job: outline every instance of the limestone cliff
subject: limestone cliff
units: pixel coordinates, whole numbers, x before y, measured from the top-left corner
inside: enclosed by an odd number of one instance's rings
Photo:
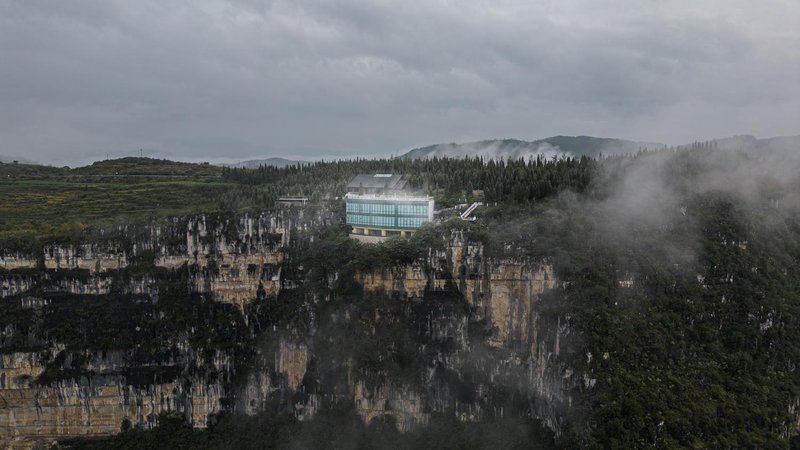
[[[431,413],[453,413],[462,420],[480,420],[488,416],[521,413],[506,403],[509,395],[520,395],[526,398],[525,414],[537,416],[555,430],[559,429],[573,388],[580,384],[579,379],[560,357],[559,341],[571,332],[567,321],[551,323],[552,317],[542,318],[537,309],[540,296],[557,285],[550,262],[516,258],[493,258],[486,256],[481,243],[468,241],[461,232],[454,232],[443,249],[430,251],[427,257],[406,265],[355,274],[355,279],[363,289],[364,304],[347,304],[328,312],[329,318],[310,316],[315,325],[301,339],[304,343],[287,347],[283,339],[279,348],[270,345],[261,351],[261,365],[248,379],[238,399],[241,411],[252,412],[271,404],[304,416],[324,405],[352,402],[359,416],[367,422],[379,417],[391,416],[400,429],[407,430],[427,422]],[[424,372],[410,374],[384,363],[401,351],[396,340],[385,341],[389,348],[373,347],[363,341],[375,340],[383,343],[387,334],[413,330],[403,338]],[[292,360],[308,361],[299,384],[300,377],[289,377],[290,382],[281,381],[286,352],[301,348],[301,357]],[[360,354],[358,348],[327,361],[338,347],[349,347],[365,345],[369,351]],[[346,323],[349,331],[344,336],[330,337]],[[288,330],[276,329],[267,332],[282,337]],[[369,304],[371,298],[392,300]]]
[[[302,212],[281,212],[254,217],[245,216],[231,222],[204,217],[166,220],[142,229],[123,228],[90,236],[91,242],[45,246],[39,255],[0,255],[0,300],[35,324],[40,317],[71,313],[71,305],[80,305],[88,299],[98,304],[118,298],[126,298],[130,307],[158,303],[160,286],[187,271],[195,295],[205,295],[219,302],[234,304],[240,311],[258,296],[276,296],[279,290],[284,247],[290,242],[291,230],[326,223],[324,216],[303,217]],[[162,350],[142,352],[135,349],[113,352],[75,351],[48,337],[48,331],[10,319],[0,335],[0,442],[22,442],[29,438],[52,439],[68,436],[105,435],[118,432],[124,421],[135,427],[152,427],[159,412],[170,410],[182,411],[193,426],[202,427],[222,409],[225,389],[235,370],[228,354],[202,356],[191,342],[194,327],[188,323],[189,334],[174,341]],[[282,362],[293,386],[297,386],[303,360],[285,357]],[[143,333],[137,325],[133,336]],[[91,342],[91,335],[80,338]]]
[[[455,230],[442,247],[409,264],[353,274],[359,293],[322,295],[303,278],[311,271],[293,258],[294,248],[304,239],[313,239],[312,227],[331,224],[325,215],[304,216],[295,211],[226,220],[203,217],[162,221],[143,229],[118,229],[90,242],[46,246],[41,254],[3,256],[0,298],[31,325],[8,322],[0,332],[0,443],[117,433],[126,422],[135,427],[152,427],[160,411],[181,411],[195,427],[203,427],[223,410],[252,414],[265,409],[288,411],[303,419],[333,405],[350,405],[365,422],[390,416],[402,431],[425,424],[433,413],[452,414],[465,422],[514,414],[538,417],[558,431],[573,388],[582,384],[580,375],[565,364],[559,342],[571,332],[567,321],[539,314],[539,297],[557,285],[552,265],[546,260],[487,256],[482,243],[468,240],[463,233]],[[115,314],[114,301],[125,313],[109,323],[119,331],[98,330],[96,337],[63,329],[45,333],[49,316],[76,319],[82,314]],[[156,332],[165,318],[172,320],[169,333]],[[336,272],[329,275],[326,290],[345,274]],[[109,351],[89,347],[122,346]],[[210,313],[216,321],[200,323]],[[176,295],[184,299],[171,306]]]
[[[92,354],[86,364],[89,376],[62,379],[47,383],[40,381],[50,359],[43,353],[18,352],[1,355],[0,363],[0,444],[23,447],[68,436],[91,436],[114,434],[127,424],[133,427],[148,428],[156,425],[157,415],[163,411],[177,411],[185,413],[188,421],[196,427],[205,427],[209,419],[221,411],[222,383],[201,378],[174,379],[152,384],[140,384],[126,378],[123,373],[127,355],[118,353]],[[65,366],[78,355],[65,356]],[[58,355],[64,355],[63,349]]]

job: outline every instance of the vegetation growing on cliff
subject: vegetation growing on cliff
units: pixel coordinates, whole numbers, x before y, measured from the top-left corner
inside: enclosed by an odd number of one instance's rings
[[[666,157],[658,154],[642,157],[642,161],[612,160],[608,178],[597,180],[588,196],[563,196],[525,211],[497,210],[487,218],[504,224],[493,237],[498,239],[490,247],[494,254],[551,255],[564,286],[545,295],[539,307],[552,328],[559,319],[577,331],[561,342],[564,362],[589,377],[575,393],[580,402],[570,412],[572,425],[559,440],[563,445],[593,448],[690,447],[738,448],[743,447],[777,448],[787,445],[786,438],[797,432],[793,405],[800,394],[800,375],[795,368],[800,356],[800,215],[795,196],[798,180],[772,169],[761,157],[696,150]],[[722,178],[718,171],[742,175],[738,182],[753,184],[745,187]]]
[[[308,445],[314,445],[336,422],[357,445],[372,446],[380,433],[402,448],[423,444],[441,431],[481,439],[473,430],[489,433],[492,423],[505,431],[478,443],[517,445],[525,438],[566,448],[785,447],[797,431],[796,403],[800,393],[800,224],[799,186],[793,160],[784,160],[792,170],[776,166],[770,156],[721,152],[706,144],[694,148],[611,158],[486,164],[478,160],[376,161],[321,163],[284,169],[224,170],[221,179],[208,184],[220,188],[198,207],[237,198],[225,207],[231,212],[268,204],[289,188],[322,202],[355,172],[392,171],[410,173],[414,185],[448,204],[471,199],[473,189],[482,189],[486,200],[500,203],[480,210],[478,223],[451,222],[425,228],[410,239],[394,239],[372,247],[347,238],[347,228],[338,225],[294,231],[281,276],[299,283],[273,299],[262,294],[247,307],[244,316],[203,296],[190,294],[184,272],[164,277],[157,306],[122,295],[83,298],[75,304],[54,303],[42,313],[0,302],[4,324],[25,331],[2,342],[6,350],[28,348],[36,340],[14,338],[43,332],[75,351],[129,348],[138,342],[130,329],[146,330],[141,362],[171,348],[172,340],[199,326],[188,339],[206,360],[217,350],[236,356],[240,368],[272,369],[275,362],[263,359],[285,339],[297,340],[313,349],[307,372],[293,398],[280,397],[268,406],[273,410],[255,418],[227,417],[215,429],[198,433],[174,427],[175,445],[213,446],[251,426],[268,427],[259,438],[279,446],[289,433],[310,432]],[[366,294],[358,282],[359,273],[397,270],[419,261],[426,271],[454,227],[486,245],[487,258],[553,262],[559,284],[538,301],[536,326],[542,343],[560,342],[548,361],[570,369],[572,406],[564,413],[560,437],[549,437],[534,432],[535,401],[527,391],[481,371],[480,358],[526,357],[537,349],[529,342],[512,348],[488,349],[485,342],[495,331],[477,316],[451,281],[436,290],[429,286],[421,302],[400,301],[393,292]],[[388,418],[364,426],[348,410],[341,386],[354,373],[370,387],[394,382],[441,398],[479,405],[489,412],[475,425],[432,414],[432,425],[399,436]],[[302,424],[287,416],[297,398],[328,395],[318,418]],[[134,441],[157,442],[163,430],[122,435],[98,444],[127,445]],[[77,374],[48,369],[43,380]],[[490,386],[486,399],[477,397],[477,386]],[[143,273],[151,271],[144,258],[134,266]],[[475,360],[458,360],[466,348]],[[286,382],[276,375],[270,382],[276,387]],[[12,214],[10,221],[30,220]],[[165,428],[178,426],[166,419]]]
[[[52,287],[46,283],[38,284],[32,292],[47,299],[46,303],[28,306],[23,297],[14,296],[0,301],[0,328],[6,330],[0,338],[0,354],[25,351],[43,353],[46,368],[36,382],[42,385],[65,379],[90,378],[96,374],[89,364],[93,358],[103,359],[104,355],[111,353],[123,354],[126,368],[123,373],[131,384],[147,386],[161,379],[172,379],[162,373],[167,372],[173,377],[184,372],[208,372],[213,375],[215,355],[222,354],[245,364],[251,356],[251,336],[243,317],[233,305],[216,302],[207,295],[191,293],[188,267],[173,271],[164,269],[153,270],[147,274],[157,280],[155,287],[157,299],[145,294],[114,292],[104,295],[71,294],[52,292]],[[48,282],[57,283],[59,278],[68,279],[83,275],[88,277],[86,271],[52,272]],[[119,271],[112,283],[119,283],[126,274]]]

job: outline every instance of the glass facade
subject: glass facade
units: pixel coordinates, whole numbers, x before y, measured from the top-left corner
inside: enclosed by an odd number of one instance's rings
[[[346,210],[347,224],[353,226],[389,229],[416,229],[431,219],[433,205],[432,201],[424,199],[394,199],[375,197],[377,198],[357,198],[347,197],[346,202]]]

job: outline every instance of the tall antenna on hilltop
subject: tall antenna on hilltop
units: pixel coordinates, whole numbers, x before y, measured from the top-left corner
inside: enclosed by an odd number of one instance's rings
[[[143,157],[143,151],[140,147],[140,158]]]

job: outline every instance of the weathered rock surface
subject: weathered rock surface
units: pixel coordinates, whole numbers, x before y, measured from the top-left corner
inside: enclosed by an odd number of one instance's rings
[[[380,376],[376,380],[363,378],[365,374],[354,371],[354,361],[340,361],[348,373],[345,389],[303,396],[289,407],[301,416],[319,407],[320,401],[335,402],[350,398],[359,416],[367,422],[379,417],[392,416],[400,429],[405,430],[427,423],[431,413],[453,412],[462,420],[480,420],[489,415],[504,415],[503,408],[492,405],[504,395],[503,389],[517,390],[533,398],[533,413],[556,431],[560,428],[565,408],[570,402],[569,391],[578,382],[579,377],[563,376],[570,371],[559,360],[559,340],[571,332],[569,327],[541,322],[537,308],[540,295],[557,286],[553,268],[549,262],[520,259],[497,259],[486,257],[482,244],[468,241],[459,233],[455,233],[444,251],[430,252],[427,258],[409,265],[355,274],[366,293],[390,295],[398,301],[421,306],[423,316],[407,315],[389,317],[397,312],[377,309],[369,320],[374,322],[372,334],[379,335],[382,321],[407,321],[409,327],[415,328],[422,343],[419,352],[425,352],[425,346],[450,342],[455,347],[448,353],[438,353],[430,363],[431,371],[422,382],[414,386]],[[277,363],[251,375],[240,398],[242,411],[253,412],[270,399],[284,398],[288,395],[264,374],[284,366],[284,342],[276,355]],[[437,294],[446,295],[453,287],[465,298],[470,309],[469,317],[427,310]],[[470,387],[471,392],[464,398],[451,383],[437,378],[442,369]],[[480,327],[480,321],[486,321],[486,338],[477,342],[468,337],[468,327]],[[308,346],[308,371],[316,350],[313,346]],[[290,383],[289,391],[305,390],[307,385]],[[351,321],[359,319],[349,316],[344,319]],[[541,334],[542,326],[549,329]]]
[[[531,398],[531,413],[558,431],[571,388],[581,383],[579,375],[565,376],[568,370],[559,359],[559,339],[570,332],[569,326],[545,322],[536,310],[540,296],[557,285],[550,262],[487,256],[481,243],[468,241],[460,232],[454,232],[446,247],[406,266],[356,274],[356,280],[368,294],[389,295],[399,303],[396,310],[375,310],[368,318],[342,317],[342,321],[358,320],[378,336],[382,327],[401,324],[413,334],[430,370],[416,381],[373,376],[354,360],[335,361],[334,371],[321,373],[317,320],[312,315],[303,330],[273,330],[275,344],[259,350],[258,364],[234,385],[225,383],[237,369],[225,354],[216,355],[213,365],[202,368],[191,360],[173,361],[173,367],[184,367],[178,373],[145,385],[125,379],[126,357],[110,355],[93,359],[83,368],[97,375],[37,384],[47,362],[39,353],[16,352],[4,354],[0,368],[0,444],[28,442],[33,437],[45,439],[117,433],[125,420],[138,427],[152,427],[160,411],[182,411],[194,426],[202,427],[225,407],[250,414],[269,408],[285,408],[303,419],[312,417],[324,405],[349,401],[364,422],[391,415],[402,431],[427,423],[431,413],[452,413],[462,420],[480,420],[489,415],[503,416],[507,392],[520,392]],[[302,285],[303,279],[286,279],[294,232],[325,222],[325,217],[301,218],[277,214],[242,218],[234,223],[212,223],[206,218],[173,221],[154,225],[129,241],[47,247],[43,252],[44,267],[35,271],[40,255],[4,257],[6,271],[0,273],[0,296],[40,309],[53,295],[99,295],[134,294],[157,302],[159,295],[154,270],[189,270],[191,289],[244,311],[255,300],[277,302],[284,287]],[[458,313],[437,307],[437,295],[458,295],[468,311]],[[27,267],[25,274],[13,270]]]

